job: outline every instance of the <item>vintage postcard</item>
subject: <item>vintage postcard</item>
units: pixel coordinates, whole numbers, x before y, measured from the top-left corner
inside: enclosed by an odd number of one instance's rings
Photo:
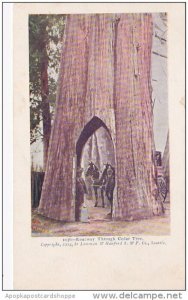
[[[15,155],[14,184],[15,191],[14,208],[14,289],[68,289],[73,290],[86,289],[161,290],[185,288],[185,255],[184,251],[185,235],[184,137],[184,101],[185,77],[184,70],[185,58],[184,51],[185,9],[184,4],[151,3],[143,4],[117,4],[113,3],[99,4],[42,3],[31,4],[27,3],[14,5],[14,138],[16,135],[14,146]],[[25,187],[20,191],[20,179],[25,182]],[[18,161],[20,178],[16,174]]]

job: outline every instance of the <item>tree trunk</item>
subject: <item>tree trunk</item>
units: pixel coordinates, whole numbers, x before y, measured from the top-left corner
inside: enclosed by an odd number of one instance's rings
[[[69,15],[67,19],[66,38],[62,55],[56,113],[50,143],[48,160],[39,211],[46,216],[59,220],[70,221],[75,219],[75,187],[76,161],[78,157],[76,145],[82,132],[88,136],[92,135],[95,128],[100,124],[108,130],[114,145],[116,182],[117,195],[114,193],[113,219],[130,220],[150,217],[154,214],[162,214],[162,206],[157,197],[154,164],[152,159],[153,143],[153,131],[152,108],[150,79],[152,31],[152,16],[148,14],[99,14],[97,15]],[[88,126],[87,132],[83,131],[87,123],[93,126]]]
[[[92,160],[99,169],[100,169],[101,164],[100,161],[100,157],[99,153],[98,144],[96,132],[94,132],[94,134],[92,136]]]
[[[81,164],[84,169],[86,169],[87,168],[89,163],[92,159],[92,137],[90,137],[87,142],[87,143],[84,148],[82,154]]]
[[[51,121],[50,108],[48,96],[49,96],[48,77],[48,57],[45,49],[46,47],[46,45],[44,45],[43,53],[44,51],[46,55],[43,56],[41,63],[41,89],[42,107],[41,105],[42,110],[43,128],[43,168],[45,172],[46,167],[48,152],[49,143],[51,131]]]
[[[97,140],[97,142],[99,151],[100,163],[100,170],[102,171],[104,168],[104,164],[109,163],[114,167],[115,167],[115,156],[113,143],[106,129],[102,127],[96,132]]]
[[[115,89],[114,95],[116,106],[116,140],[117,170],[118,204],[113,217],[117,219],[127,218],[128,220],[149,217],[155,214],[160,214],[162,211],[161,203],[156,199],[157,191],[154,167],[152,159],[153,131],[152,108],[151,87],[150,83],[151,65],[152,26],[152,16],[149,14],[123,14],[119,21],[116,40],[115,65],[115,81],[114,85]]]

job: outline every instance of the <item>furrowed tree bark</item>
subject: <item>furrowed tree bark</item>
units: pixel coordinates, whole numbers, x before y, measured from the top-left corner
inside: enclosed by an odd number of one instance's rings
[[[92,120],[97,123],[99,118],[104,123],[110,135],[114,147],[116,180],[116,189],[114,193],[113,220],[130,220],[150,217],[154,214],[158,215],[162,213],[162,204],[157,198],[157,193],[154,162],[152,158],[153,144],[153,129],[150,75],[151,65],[152,19],[151,14],[98,14],[96,15],[69,15],[67,19],[66,32],[66,38],[62,54],[61,66],[55,118],[51,135],[48,159],[39,210],[44,215],[58,220],[71,221],[75,220],[75,180],[78,156],[77,143],[85,127]],[[91,128],[87,127],[89,132],[87,132],[88,137],[93,133]]]
[[[46,216],[59,220],[70,221],[75,220],[75,187],[76,165],[76,153],[75,155],[76,142],[85,124],[84,118],[85,114],[85,104],[88,67],[88,47],[86,30],[87,16],[77,15],[68,15],[66,30],[65,34],[66,38],[62,55],[60,70],[58,91],[55,117],[52,130],[49,148],[48,158],[39,211]]]
[[[153,133],[152,116],[152,105],[150,79],[152,32],[152,18],[150,14],[123,14],[120,19],[117,30],[116,59],[115,66],[115,93],[114,95],[116,107],[116,144],[117,166],[118,204],[115,213],[115,219],[121,219],[125,217],[128,219],[133,219],[149,217],[156,213],[156,205],[159,213],[161,213],[161,208],[156,201],[155,194],[156,189],[154,168],[152,158]]]

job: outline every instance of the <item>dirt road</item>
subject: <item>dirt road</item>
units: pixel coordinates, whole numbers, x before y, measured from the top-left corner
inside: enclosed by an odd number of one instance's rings
[[[154,236],[165,235],[170,235],[170,204],[168,201],[165,205],[165,214],[162,216],[149,219],[128,222],[126,221],[112,221],[108,215],[110,208],[94,207],[90,204],[88,208],[89,212],[89,222],[85,223],[77,222],[67,223],[46,218],[38,214],[35,209],[32,213],[32,236],[84,236],[115,235],[150,235]]]

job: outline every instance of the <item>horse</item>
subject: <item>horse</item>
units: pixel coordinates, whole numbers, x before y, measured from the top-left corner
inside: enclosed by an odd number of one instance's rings
[[[104,165],[106,166],[105,167],[102,174],[100,180],[99,178],[98,184],[101,185],[101,194],[103,205],[104,208],[104,190],[106,195],[106,196],[110,203],[111,209],[111,213],[110,213],[112,216],[113,202],[113,194],[115,186],[115,168],[111,166],[112,165],[108,163]]]
[[[112,167],[109,163],[105,164],[105,167],[102,173],[101,177],[98,169],[94,164],[93,162],[90,162],[87,170],[85,175],[87,176],[91,176],[93,179],[93,187],[95,194],[95,207],[99,206],[98,205],[98,191],[99,187],[101,189],[102,207],[104,207],[104,191],[106,195],[106,196],[110,203],[111,207],[111,213],[112,215],[113,201],[113,193],[115,186],[115,168]]]
[[[99,170],[96,165],[92,162],[91,163],[90,161],[89,166],[85,174],[86,177],[92,176],[91,177],[93,181],[93,184],[92,185],[94,190],[95,196],[95,206],[97,206],[98,200],[98,189],[100,186],[98,183],[100,175]]]

